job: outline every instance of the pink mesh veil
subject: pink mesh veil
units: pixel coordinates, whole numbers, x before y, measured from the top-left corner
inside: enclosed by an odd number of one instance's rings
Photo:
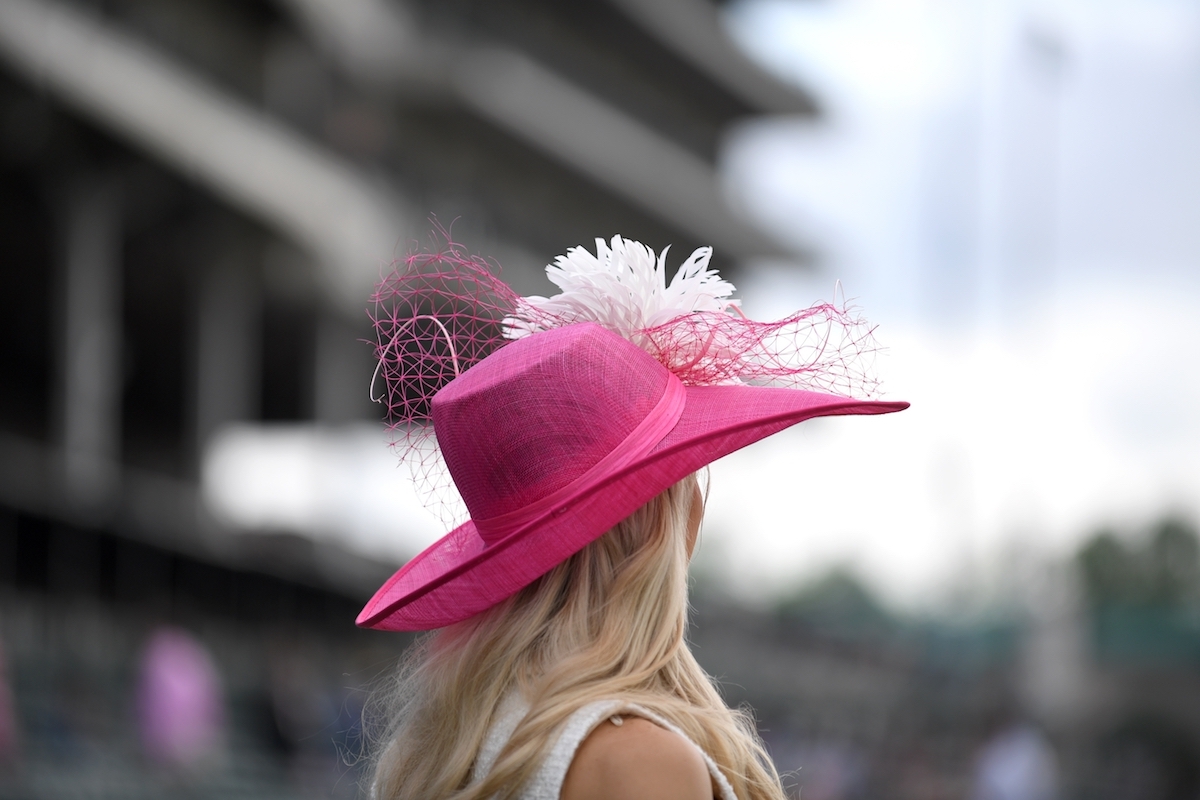
[[[370,314],[376,334],[375,356],[378,362],[371,386],[371,399],[386,406],[386,417],[400,461],[409,467],[417,492],[428,509],[449,527],[464,521],[467,514],[453,486],[436,441],[430,415],[431,399],[442,387],[507,342],[502,321],[517,312],[533,313],[516,292],[498,278],[499,269],[468,253],[442,233],[438,249],[416,253],[395,264],[392,271],[378,285],[372,297],[374,308]]]
[[[870,329],[846,307],[823,302],[771,323],[757,322],[733,313],[701,312],[684,316],[645,331],[647,350],[687,385],[711,385],[737,383],[805,389],[867,400],[876,395],[878,382],[873,375],[873,356],[877,349]]]

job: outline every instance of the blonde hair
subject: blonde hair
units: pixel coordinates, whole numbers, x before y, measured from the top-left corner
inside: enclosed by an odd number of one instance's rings
[[[428,635],[411,649],[393,687],[394,708],[384,747],[376,760],[372,792],[375,800],[512,800],[537,770],[568,716],[585,704],[609,697],[639,704],[675,724],[715,760],[741,800],[784,800],[780,781],[746,713],[729,709],[686,645],[688,528],[697,485],[693,476],[668,489],[604,535],[505,602],[470,619]],[[531,706],[486,776],[472,784],[472,768],[497,706],[512,691],[519,690]]]

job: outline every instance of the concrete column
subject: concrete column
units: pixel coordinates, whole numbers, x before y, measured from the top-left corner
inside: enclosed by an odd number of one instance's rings
[[[215,431],[228,422],[255,420],[260,413],[261,301],[257,278],[252,273],[250,260],[230,259],[214,265],[203,277],[198,296],[198,313],[194,381],[196,452],[200,454]]]
[[[60,420],[66,485],[71,502],[88,509],[99,509],[112,503],[119,488],[120,467],[122,372],[122,240],[119,190],[113,182],[97,180],[79,183],[69,193],[66,200],[60,323]]]

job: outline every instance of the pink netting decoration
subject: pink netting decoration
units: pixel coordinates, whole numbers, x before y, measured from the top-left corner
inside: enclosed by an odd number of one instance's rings
[[[415,253],[396,265],[392,273],[383,279],[372,296],[374,308],[370,314],[376,333],[375,354],[378,362],[371,386],[372,399],[387,406],[386,416],[400,460],[409,467],[418,492],[428,509],[449,526],[465,520],[465,513],[442,460],[430,420],[430,402],[436,391],[507,342],[501,320],[515,313],[530,314],[521,297],[497,277],[498,270],[480,257],[470,255],[443,233],[437,251]]]
[[[872,399],[878,395],[879,385],[874,369],[874,358],[879,349],[873,336],[874,328],[844,304],[819,303],[775,322],[757,322],[738,313],[696,312],[640,332],[648,351],[687,385],[709,385],[739,383],[810,390],[859,399]]]

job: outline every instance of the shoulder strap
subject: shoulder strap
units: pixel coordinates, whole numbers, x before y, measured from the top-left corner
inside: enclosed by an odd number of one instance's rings
[[[623,704],[617,700],[602,700],[583,706],[569,717],[560,735],[551,748],[541,766],[521,795],[521,800],[558,800],[567,771],[581,743],[599,723],[621,710]]]
[[[567,771],[581,743],[604,720],[621,713],[642,717],[683,737],[699,751],[721,795],[720,800],[738,800],[729,782],[710,756],[701,749],[675,725],[641,706],[614,699],[593,702],[580,708],[569,717],[561,733],[548,752],[542,765],[521,794],[521,800],[558,800]],[[473,772],[474,780],[479,780],[488,773],[499,754],[528,709],[524,702],[510,697],[497,711],[496,718],[479,752]]]
[[[694,746],[699,751],[705,762],[714,781],[721,793],[721,800],[737,800],[732,787],[711,756],[696,744],[678,727],[643,707],[633,704],[628,704],[621,710],[630,712],[647,719],[666,729],[678,734]]]
[[[721,800],[737,800],[732,788],[711,757],[701,749],[676,726],[643,707],[618,700],[606,700],[595,702],[582,707],[569,718],[560,737],[554,744],[541,767],[522,795],[522,800],[558,800],[567,771],[581,743],[603,721],[618,714],[627,714],[642,717],[682,737],[699,751],[721,795]]]

